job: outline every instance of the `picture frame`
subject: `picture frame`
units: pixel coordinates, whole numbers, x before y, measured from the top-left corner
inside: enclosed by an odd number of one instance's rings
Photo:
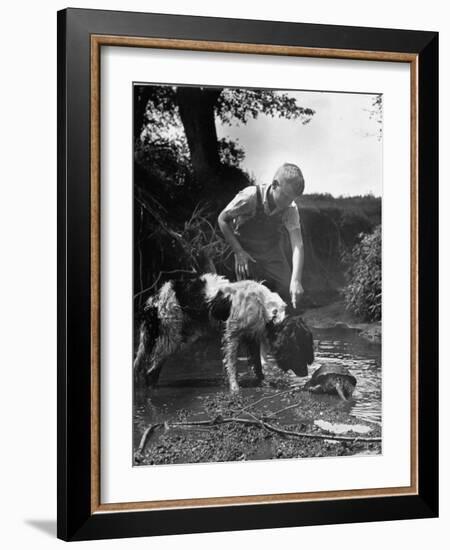
[[[345,523],[434,517],[438,516],[438,292],[437,287],[438,168],[438,34],[434,32],[353,27],[78,9],[58,11],[58,519],[57,536],[64,540],[80,540]],[[411,386],[411,455],[410,486],[348,490],[171,500],[153,500],[107,504],[101,503],[100,378],[100,277],[101,161],[100,138],[100,51],[106,46],[161,49],[171,51],[192,51],[303,57],[314,59],[340,59],[378,61],[408,64],[410,68],[410,144],[411,192],[410,196],[411,308],[410,322]]]

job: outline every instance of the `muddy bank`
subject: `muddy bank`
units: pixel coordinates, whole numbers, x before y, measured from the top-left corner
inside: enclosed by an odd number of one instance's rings
[[[308,326],[313,329],[327,329],[331,328],[344,329],[352,329],[358,332],[359,335],[369,341],[376,343],[381,343],[381,322],[369,323],[365,323],[358,320],[346,307],[344,300],[340,300],[328,305],[316,308],[308,309],[304,312],[303,317]]]
[[[237,397],[225,391],[203,399],[203,412],[195,414],[190,410],[180,409],[171,422],[162,423],[152,430],[143,447],[135,449],[134,461],[135,465],[220,462],[246,460],[338,456],[361,454],[377,454],[381,452],[381,441],[362,441],[381,438],[381,430],[378,425],[364,422],[348,414],[349,404],[341,401],[338,397],[329,395],[317,396],[301,390],[297,384],[290,389],[282,391],[265,387],[260,390],[260,398],[255,400],[255,392],[250,396],[245,396],[245,387]],[[276,433],[272,428],[296,433],[304,436]],[[333,429],[344,425],[344,433],[337,435]],[[256,425],[240,423],[240,420],[256,421]],[[204,421],[211,421],[213,425],[204,425]],[[188,425],[191,421],[199,424]],[[330,427],[325,430],[320,425]],[[317,439],[309,436],[321,436]],[[238,421],[228,421],[233,418]]]

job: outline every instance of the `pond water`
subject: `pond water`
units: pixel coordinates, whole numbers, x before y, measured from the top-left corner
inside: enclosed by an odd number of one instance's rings
[[[314,330],[315,346],[315,360],[312,370],[321,365],[331,365],[335,363],[343,365],[355,376],[357,383],[352,399],[348,402],[348,410],[349,414],[367,422],[371,422],[381,425],[381,394],[382,390],[381,377],[381,344],[370,342],[359,336],[358,331],[349,329],[332,329]]]
[[[138,447],[141,436],[150,423],[170,422],[178,420],[177,413],[180,409],[188,411],[190,420],[201,420],[209,417],[205,412],[205,403],[212,398],[229,393],[224,379],[218,342],[211,340],[198,341],[191,349],[179,353],[168,361],[161,373],[158,386],[148,392],[140,389],[135,389],[134,402],[133,429],[134,449]],[[314,329],[315,363],[310,367],[309,374],[322,365],[337,363],[346,366],[358,381],[352,398],[349,402],[342,402],[337,396],[308,394],[312,406],[320,402],[328,407],[344,412],[362,421],[381,425],[381,345],[364,340],[357,331],[346,328]],[[264,366],[265,380],[263,386],[257,386],[252,371],[245,358],[241,357],[238,364],[239,381],[242,396],[256,401],[262,398],[280,393],[294,385],[303,385],[307,378],[297,378],[292,372],[282,373],[271,360]],[[286,402],[285,397],[281,396],[262,402],[258,409],[259,414],[282,409]],[[292,409],[283,414],[282,421],[299,423],[304,420]]]

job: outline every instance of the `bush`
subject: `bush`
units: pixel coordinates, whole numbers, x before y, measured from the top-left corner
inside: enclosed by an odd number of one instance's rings
[[[348,284],[344,290],[345,297],[348,309],[352,310],[357,316],[366,321],[377,321],[381,319],[381,302],[382,290],[381,255],[382,245],[381,226],[377,226],[373,232],[369,234],[361,234],[361,240],[353,248],[350,254],[346,255],[346,261],[349,266],[347,273],[349,280]]]

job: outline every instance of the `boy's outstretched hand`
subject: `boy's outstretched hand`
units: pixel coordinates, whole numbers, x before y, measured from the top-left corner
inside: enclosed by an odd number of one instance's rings
[[[252,256],[244,250],[239,250],[241,251],[235,253],[235,272],[237,280],[243,280],[249,277],[248,261],[256,262],[255,261]]]
[[[300,301],[301,298],[304,293],[304,290],[302,285],[301,282],[296,279],[295,279],[291,281],[290,288],[291,302],[294,309],[299,305]]]

